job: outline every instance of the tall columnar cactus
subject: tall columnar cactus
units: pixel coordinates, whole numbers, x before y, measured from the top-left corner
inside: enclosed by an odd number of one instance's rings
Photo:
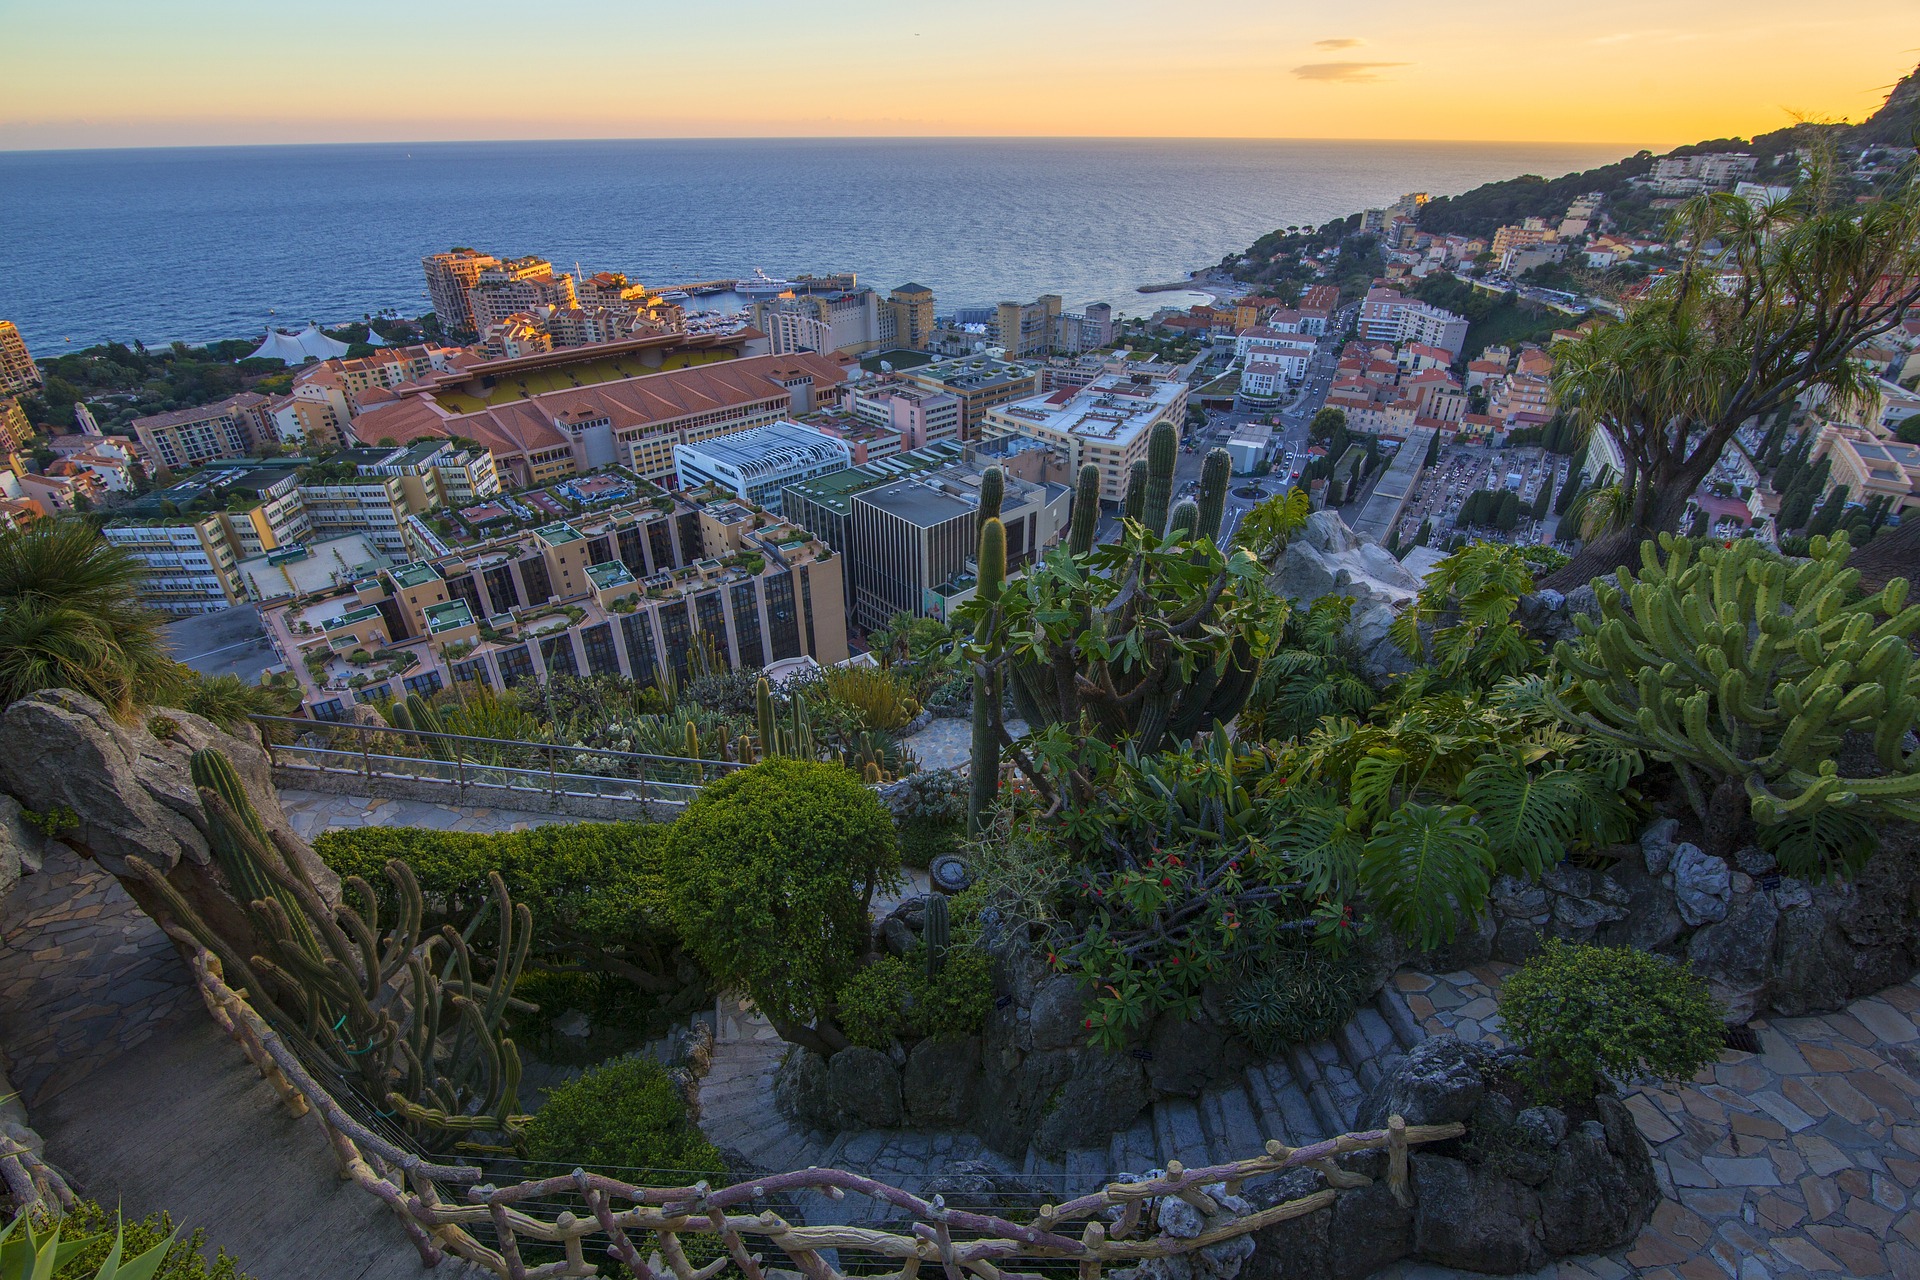
[[[1080,469],[1073,501],[1069,539],[1069,549],[1072,555],[1084,555],[1092,549],[1100,514],[1100,468],[1092,463],[1087,463]]]
[[[198,791],[217,797],[217,804],[202,795],[202,806],[207,818],[209,845],[237,899],[244,904],[276,898],[295,924],[294,937],[313,954],[318,955],[318,944],[291,892],[276,884],[266,867],[272,847],[267,830],[228,757],[215,747],[195,751],[189,759],[190,778]]]
[[[1177,542],[1186,541],[1195,536],[1200,519],[1200,508],[1193,500],[1187,499],[1176,504],[1168,517],[1167,540]]]
[[[410,722],[409,727],[421,735],[442,734],[446,732],[444,722],[430,702],[417,693],[408,695],[403,703],[397,703],[395,707],[396,716],[404,709]],[[420,736],[417,741],[429,757],[437,760],[450,761],[455,758],[451,743],[440,737]]]
[[[997,465],[986,467],[982,474],[979,495],[979,506],[976,519],[976,530],[983,529],[987,520],[1000,518],[1004,497],[1004,470]]]
[[[925,948],[926,971],[929,977],[937,976],[943,967],[951,941],[948,904],[944,895],[932,892],[924,899],[925,911],[922,937]]]
[[[1220,534],[1232,467],[1231,456],[1225,449],[1216,447],[1208,452],[1204,460],[1199,484],[1198,517],[1194,532],[1194,537],[1217,541]]]
[[[757,681],[755,693],[755,708],[761,755],[767,759],[776,755],[776,724],[771,685],[764,677]]]
[[[1130,464],[1128,484],[1123,503],[1123,514],[1126,519],[1144,522],[1147,490],[1149,486],[1149,465],[1146,459],[1137,459]]]
[[[976,630],[976,644],[991,646],[993,651],[975,661],[972,687],[970,777],[968,828],[974,835],[980,831],[999,793],[1000,747],[997,717],[1001,690],[997,677],[996,606],[1002,597],[1006,570],[1005,526],[996,517],[981,529],[976,597],[984,611]]]
[[[685,725],[683,750],[686,758],[695,760],[703,758],[701,754],[701,744],[696,723],[690,719]]]
[[[1161,421],[1150,430],[1148,446],[1148,481],[1142,519],[1149,530],[1159,533],[1165,529],[1177,458],[1178,444],[1177,431],[1170,422]]]
[[[1920,751],[1905,752],[1904,741],[1920,712],[1920,668],[1910,647],[1920,627],[1920,605],[1907,606],[1908,582],[1897,578],[1871,597],[1855,601],[1859,572],[1846,567],[1847,539],[1813,538],[1809,560],[1787,560],[1746,539],[1699,548],[1667,534],[1642,546],[1641,572],[1595,583],[1602,620],[1577,617],[1580,639],[1556,645],[1555,664],[1572,679],[1564,690],[1549,683],[1548,697],[1560,716],[1604,738],[1672,763],[1715,851],[1730,852],[1741,838],[1747,817],[1796,873],[1851,861],[1871,847],[1872,824],[1894,818],[1920,820]],[[1837,758],[1849,733],[1871,741],[1883,773],[1872,777],[1843,775]]]

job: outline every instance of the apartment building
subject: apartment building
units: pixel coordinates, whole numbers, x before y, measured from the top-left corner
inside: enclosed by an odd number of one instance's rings
[[[1063,307],[1062,298],[1054,294],[1044,294],[1031,304],[1004,300],[996,306],[988,327],[988,336],[993,343],[1003,349],[1007,357],[1017,359],[1028,355],[1045,356],[1054,345]]]
[[[854,464],[851,452],[844,441],[786,419],[766,425],[675,447],[676,468],[682,487],[717,486],[744,500],[761,505],[778,507],[785,486],[850,468]]]
[[[897,379],[927,392],[951,394],[960,401],[960,439],[975,439],[988,412],[995,407],[1030,397],[1040,392],[1041,371],[1037,364],[1004,360],[983,354],[934,362],[895,374]]]
[[[1495,259],[1504,263],[1508,255],[1514,251],[1556,240],[1557,232],[1538,217],[1527,217],[1520,225],[1505,225],[1497,228],[1490,246],[1490,251]]]
[[[1849,502],[1864,503],[1881,496],[1890,500],[1890,511],[1903,515],[1920,504],[1920,447],[1881,434],[1870,428],[1844,423],[1830,423],[1822,428],[1815,447],[1815,455],[1830,459],[1828,488],[1847,485]]]
[[[667,670],[682,681],[695,673],[698,653],[710,653],[728,667],[758,667],[805,654],[826,666],[848,658],[842,573],[836,553],[808,532],[721,493],[705,491],[650,499],[588,519],[560,521],[468,549],[391,568],[349,587],[262,610],[269,637],[302,681],[307,708],[318,719],[341,719],[351,703],[437,691],[459,682],[498,688],[554,675],[619,674],[650,683]],[[402,676],[372,682],[342,656],[363,647],[411,656]]]
[[[545,326],[532,315],[522,312],[516,312],[487,325],[483,330],[480,346],[489,360],[510,360],[551,352],[555,345],[552,335]]]
[[[858,493],[922,473],[967,461],[968,451],[956,442],[948,441],[787,485],[781,496],[781,513],[787,521],[808,530],[841,554],[843,565],[850,565],[853,496]],[[851,604],[853,597],[850,568],[845,598]]]
[[[877,384],[857,383],[850,386],[846,399],[848,411],[855,420],[876,430],[895,433],[898,439],[895,452],[921,449],[937,442],[960,439],[962,408],[960,398],[948,392],[932,392],[894,378]]]
[[[1664,196],[1683,196],[1705,191],[1727,190],[1738,182],[1753,179],[1758,167],[1757,158],[1747,153],[1703,153],[1683,156],[1667,156],[1656,160],[1649,177],[1657,194]]]
[[[101,531],[105,540],[129,553],[145,567],[138,596],[147,607],[176,618],[222,611],[244,601],[231,542],[221,515],[209,513],[195,516],[120,517],[112,521]]]
[[[0,397],[0,454],[9,454],[22,448],[33,435],[33,428],[27,417],[24,407],[16,397]]]
[[[42,385],[42,375],[32,358],[14,322],[0,319],[0,393],[18,393],[36,390]]]
[[[474,331],[483,334],[517,313],[531,314],[541,307],[567,308],[579,305],[572,276],[555,273],[550,262],[534,255],[520,258],[496,261],[481,268],[468,294]]]
[[[849,571],[853,586],[852,614],[857,625],[869,631],[883,626],[897,613],[943,618],[972,595],[976,586],[979,493],[984,467],[959,463],[863,490],[851,496]],[[1068,526],[1072,494],[1066,485],[1035,484],[1009,477],[1005,479],[1000,516],[1006,528],[1009,571],[1027,564],[1057,542]]]
[[[1456,360],[1465,344],[1469,323],[1465,318],[1427,303],[1406,297],[1393,288],[1380,287],[1369,290],[1361,304],[1357,324],[1362,339],[1399,343],[1413,342],[1444,349]]]
[[[268,397],[254,392],[243,392],[212,404],[138,418],[132,422],[136,437],[149,458],[175,471],[217,459],[244,457],[262,451],[279,440]]]
[[[1238,335],[1235,342],[1235,356],[1243,365],[1256,361],[1277,365],[1285,378],[1297,381],[1304,378],[1318,346],[1312,338],[1263,326],[1256,326]]]
[[[458,248],[449,252],[430,255],[422,259],[429,296],[442,329],[453,334],[474,335],[478,333],[470,297],[471,290],[477,284],[482,271],[498,265],[499,259],[468,248]]]
[[[934,310],[935,300],[932,290],[916,283],[908,283],[892,290],[887,300],[878,305],[879,338],[883,348],[895,349],[928,350],[937,326]]]
[[[789,354],[807,351],[831,354],[863,355],[882,348],[881,302],[873,290],[863,289],[760,300],[753,304],[753,326],[767,334],[772,354]]]
[[[407,389],[397,398],[371,406],[355,418],[352,430],[362,442],[466,438],[488,450],[509,484],[522,488],[617,464],[655,482],[669,482],[675,473],[674,447],[806,414],[839,403],[849,366],[845,358],[809,353],[729,359],[723,346],[710,352],[722,358],[707,363],[485,403],[471,395],[471,382]],[[516,370],[482,364],[461,373],[509,387]]]
[[[323,389],[344,423],[360,410],[362,396],[375,389],[388,389],[425,380],[435,374],[451,371],[475,358],[472,348],[429,343],[378,349],[366,357],[326,360],[302,368],[292,377],[295,395],[303,388]]]
[[[1077,390],[1065,389],[988,409],[981,431],[986,439],[1015,435],[1035,439],[1060,451],[1071,474],[1090,461],[1100,469],[1102,501],[1122,501],[1132,461],[1146,458],[1150,428],[1161,422],[1171,422],[1178,434],[1184,422],[1189,388],[1185,382],[1110,373]]]

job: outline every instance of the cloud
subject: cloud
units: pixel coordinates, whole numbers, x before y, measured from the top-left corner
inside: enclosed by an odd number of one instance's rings
[[[1371,83],[1382,79],[1378,72],[1385,69],[1407,66],[1412,64],[1404,62],[1359,62],[1344,61],[1306,64],[1293,68],[1293,74],[1298,78],[1306,80],[1347,83]]]
[[[1339,38],[1325,39],[1314,42],[1316,47],[1328,51],[1335,51],[1348,48],[1359,47],[1365,43],[1364,39],[1349,37],[1347,38]]]

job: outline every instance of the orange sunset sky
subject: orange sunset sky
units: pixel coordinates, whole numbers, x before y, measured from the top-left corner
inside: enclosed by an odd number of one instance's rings
[[[1082,135],[1582,141],[1659,147],[1783,126],[1796,114],[1862,119],[1920,56],[1920,6],[1911,0],[1808,4],[1800,0],[1626,0],[1598,6],[1488,4],[1478,0],[1376,0],[1369,5],[1232,0],[1195,4],[1125,0],[973,0],[955,5],[871,0],[650,0],[262,3],[257,0],[0,0],[0,149],[333,141],[661,136]]]

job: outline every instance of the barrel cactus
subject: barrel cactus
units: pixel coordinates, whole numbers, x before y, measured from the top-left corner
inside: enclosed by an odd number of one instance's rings
[[[1640,573],[1619,572],[1618,584],[1596,579],[1601,621],[1577,617],[1580,639],[1555,646],[1558,680],[1549,681],[1548,698],[1560,716],[1597,736],[1671,763],[1716,853],[1732,852],[1749,822],[1790,872],[1808,874],[1854,868],[1876,846],[1874,824],[1890,819],[1920,820],[1920,753],[1905,746],[1920,709],[1920,669],[1910,648],[1920,624],[1920,605],[1908,606],[1906,579],[1894,579],[1872,596],[1857,600],[1859,572],[1846,567],[1847,539],[1815,537],[1807,560],[1789,560],[1748,539],[1701,547],[1665,534],[1643,546]],[[1878,773],[1842,772],[1842,749],[1849,739],[1871,747]]]

